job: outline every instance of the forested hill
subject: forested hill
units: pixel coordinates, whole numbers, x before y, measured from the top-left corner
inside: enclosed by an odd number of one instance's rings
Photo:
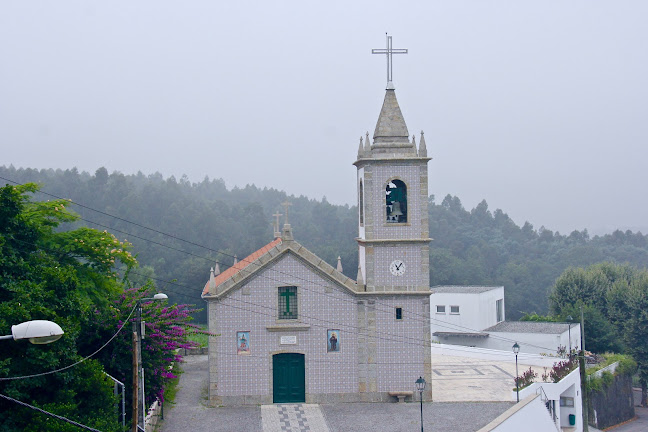
[[[41,184],[43,192],[70,199],[79,204],[72,207],[88,226],[105,229],[132,243],[141,267],[135,270],[132,279],[153,277],[157,286],[176,301],[204,305],[199,295],[209,275],[209,270],[218,259],[222,271],[232,264],[235,256],[242,258],[272,240],[272,213],[284,211],[280,204],[288,199],[292,204],[289,213],[295,239],[331,264],[336,265],[337,255],[341,256],[345,274],[354,279],[357,272],[357,207],[331,205],[328,201],[289,196],[278,190],[250,186],[228,190],[223,181],[206,179],[198,183],[191,183],[186,179],[164,178],[158,173],[147,176],[140,173],[134,175],[110,174],[102,167],[93,175],[75,170],[35,170],[1,166],[0,183],[33,182]],[[562,235],[544,228],[536,229],[529,224],[519,227],[501,210],[490,212],[485,201],[470,211],[463,208],[458,197],[447,196],[438,204],[432,196],[429,200],[431,248],[431,284],[505,285],[507,319],[517,319],[524,312],[547,313],[547,290],[568,266],[583,266],[603,261],[627,263],[643,268],[648,267],[648,236],[628,231],[590,238],[586,231]],[[37,199],[53,198],[39,193]]]

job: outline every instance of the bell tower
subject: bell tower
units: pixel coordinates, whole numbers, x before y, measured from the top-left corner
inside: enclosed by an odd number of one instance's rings
[[[408,130],[399,105],[391,79],[390,55],[392,50],[389,38],[387,50],[374,50],[388,55],[388,81],[384,100],[375,129],[372,143],[367,132],[365,139],[360,138],[357,159],[354,164],[357,168],[359,247],[358,285],[364,284],[367,292],[404,291],[429,291],[429,259],[428,194],[428,157],[423,131],[417,148],[415,136],[410,139]]]

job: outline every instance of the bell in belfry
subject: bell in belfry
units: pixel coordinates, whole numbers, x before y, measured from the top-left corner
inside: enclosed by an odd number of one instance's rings
[[[400,203],[399,201],[395,201],[392,203],[392,207],[391,216],[396,217],[397,219],[401,216],[403,216],[403,214],[401,210]]]

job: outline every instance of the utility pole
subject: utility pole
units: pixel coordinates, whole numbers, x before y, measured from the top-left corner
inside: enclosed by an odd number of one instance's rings
[[[581,304],[580,308],[581,316],[581,348],[579,358],[579,364],[581,384],[582,415],[583,428],[583,432],[588,432],[588,414],[587,387],[585,367],[585,347],[584,324],[583,306]]]
[[[137,332],[133,332],[132,343],[133,356],[132,363],[132,372],[133,370],[132,382],[132,432],[137,432],[138,420],[139,415],[138,410],[139,406],[138,395],[139,390],[138,389],[138,367],[139,369],[138,360],[138,343]]]

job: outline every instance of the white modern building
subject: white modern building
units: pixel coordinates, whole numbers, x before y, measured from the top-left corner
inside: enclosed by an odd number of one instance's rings
[[[580,325],[576,323],[566,323],[519,321],[505,321],[504,287],[470,286],[439,286],[431,288],[430,305],[431,333],[433,341],[446,344],[510,351],[513,343],[518,342],[521,353],[557,355],[562,348],[567,351],[580,347]]]

